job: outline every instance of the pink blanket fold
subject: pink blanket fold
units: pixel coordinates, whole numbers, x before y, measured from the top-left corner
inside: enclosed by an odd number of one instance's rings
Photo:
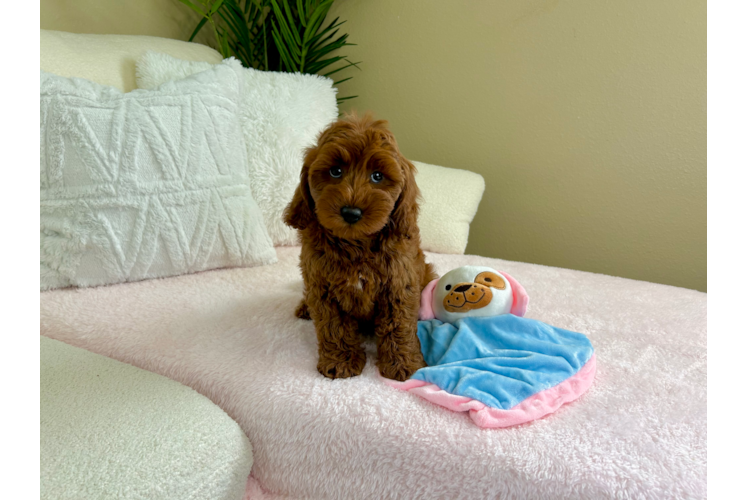
[[[490,407],[474,399],[449,393],[435,385],[421,380],[413,379],[402,382],[381,378],[391,387],[412,393],[440,406],[456,412],[468,412],[473,421],[481,428],[505,428],[529,422],[543,417],[554,412],[564,404],[574,401],[590,388],[594,380],[596,369],[596,358],[594,354],[581,369],[573,376],[555,386],[535,394],[508,410],[504,410]]]

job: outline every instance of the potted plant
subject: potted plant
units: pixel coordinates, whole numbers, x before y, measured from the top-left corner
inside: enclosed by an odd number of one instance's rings
[[[337,18],[326,24],[325,20],[334,0],[179,0],[202,17],[190,37],[190,42],[207,24],[211,28],[218,49],[224,58],[234,56],[246,67],[267,71],[297,72],[331,77],[341,71],[358,66],[359,62],[351,62],[345,55],[332,55],[336,51],[352,44],[347,42],[348,33],[338,34],[340,26],[345,23]],[[353,78],[349,76],[333,82],[335,86]],[[338,104],[343,101],[357,96],[338,97]]]

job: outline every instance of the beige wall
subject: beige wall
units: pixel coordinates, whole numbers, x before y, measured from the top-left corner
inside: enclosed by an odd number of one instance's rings
[[[145,35],[184,40],[188,39],[201,17],[177,0],[41,0],[40,5],[41,29],[64,31],[76,33]],[[204,41],[209,30],[204,28],[205,34],[197,41]]]
[[[470,232],[469,253],[578,269],[706,290],[706,2],[702,0],[581,0],[571,1],[337,0],[334,14],[348,20],[344,27],[358,46],[345,48],[354,60],[363,60],[362,71],[341,87],[342,94],[360,94],[348,107],[372,111],[390,121],[405,154],[419,161],[472,170],[486,177],[486,192]]]

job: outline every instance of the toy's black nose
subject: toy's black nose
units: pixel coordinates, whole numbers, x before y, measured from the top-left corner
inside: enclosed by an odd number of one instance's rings
[[[464,292],[470,289],[472,285],[467,284],[455,288],[454,291],[457,292]]]
[[[359,208],[351,207],[343,207],[341,210],[341,214],[343,218],[346,222],[350,224],[354,224],[359,221],[362,217],[362,212]]]

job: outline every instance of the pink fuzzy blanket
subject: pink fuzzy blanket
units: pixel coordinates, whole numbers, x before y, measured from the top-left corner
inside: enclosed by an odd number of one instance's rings
[[[559,327],[587,334],[596,348],[597,378],[587,394],[544,419],[507,429],[479,429],[466,413],[454,413],[409,393],[389,387],[378,378],[371,357],[362,376],[345,380],[327,380],[316,372],[316,340],[312,323],[294,318],[293,310],[301,295],[297,248],[278,248],[279,263],[257,268],[221,270],[167,279],[81,290],[60,290],[41,294],[41,334],[171,377],[205,394],[237,421],[249,436],[255,452],[250,491],[292,498],[346,499],[355,498],[706,498],[706,293],[588,273],[472,256],[427,254],[439,273],[470,263],[505,270],[521,281],[534,300],[526,315]]]

